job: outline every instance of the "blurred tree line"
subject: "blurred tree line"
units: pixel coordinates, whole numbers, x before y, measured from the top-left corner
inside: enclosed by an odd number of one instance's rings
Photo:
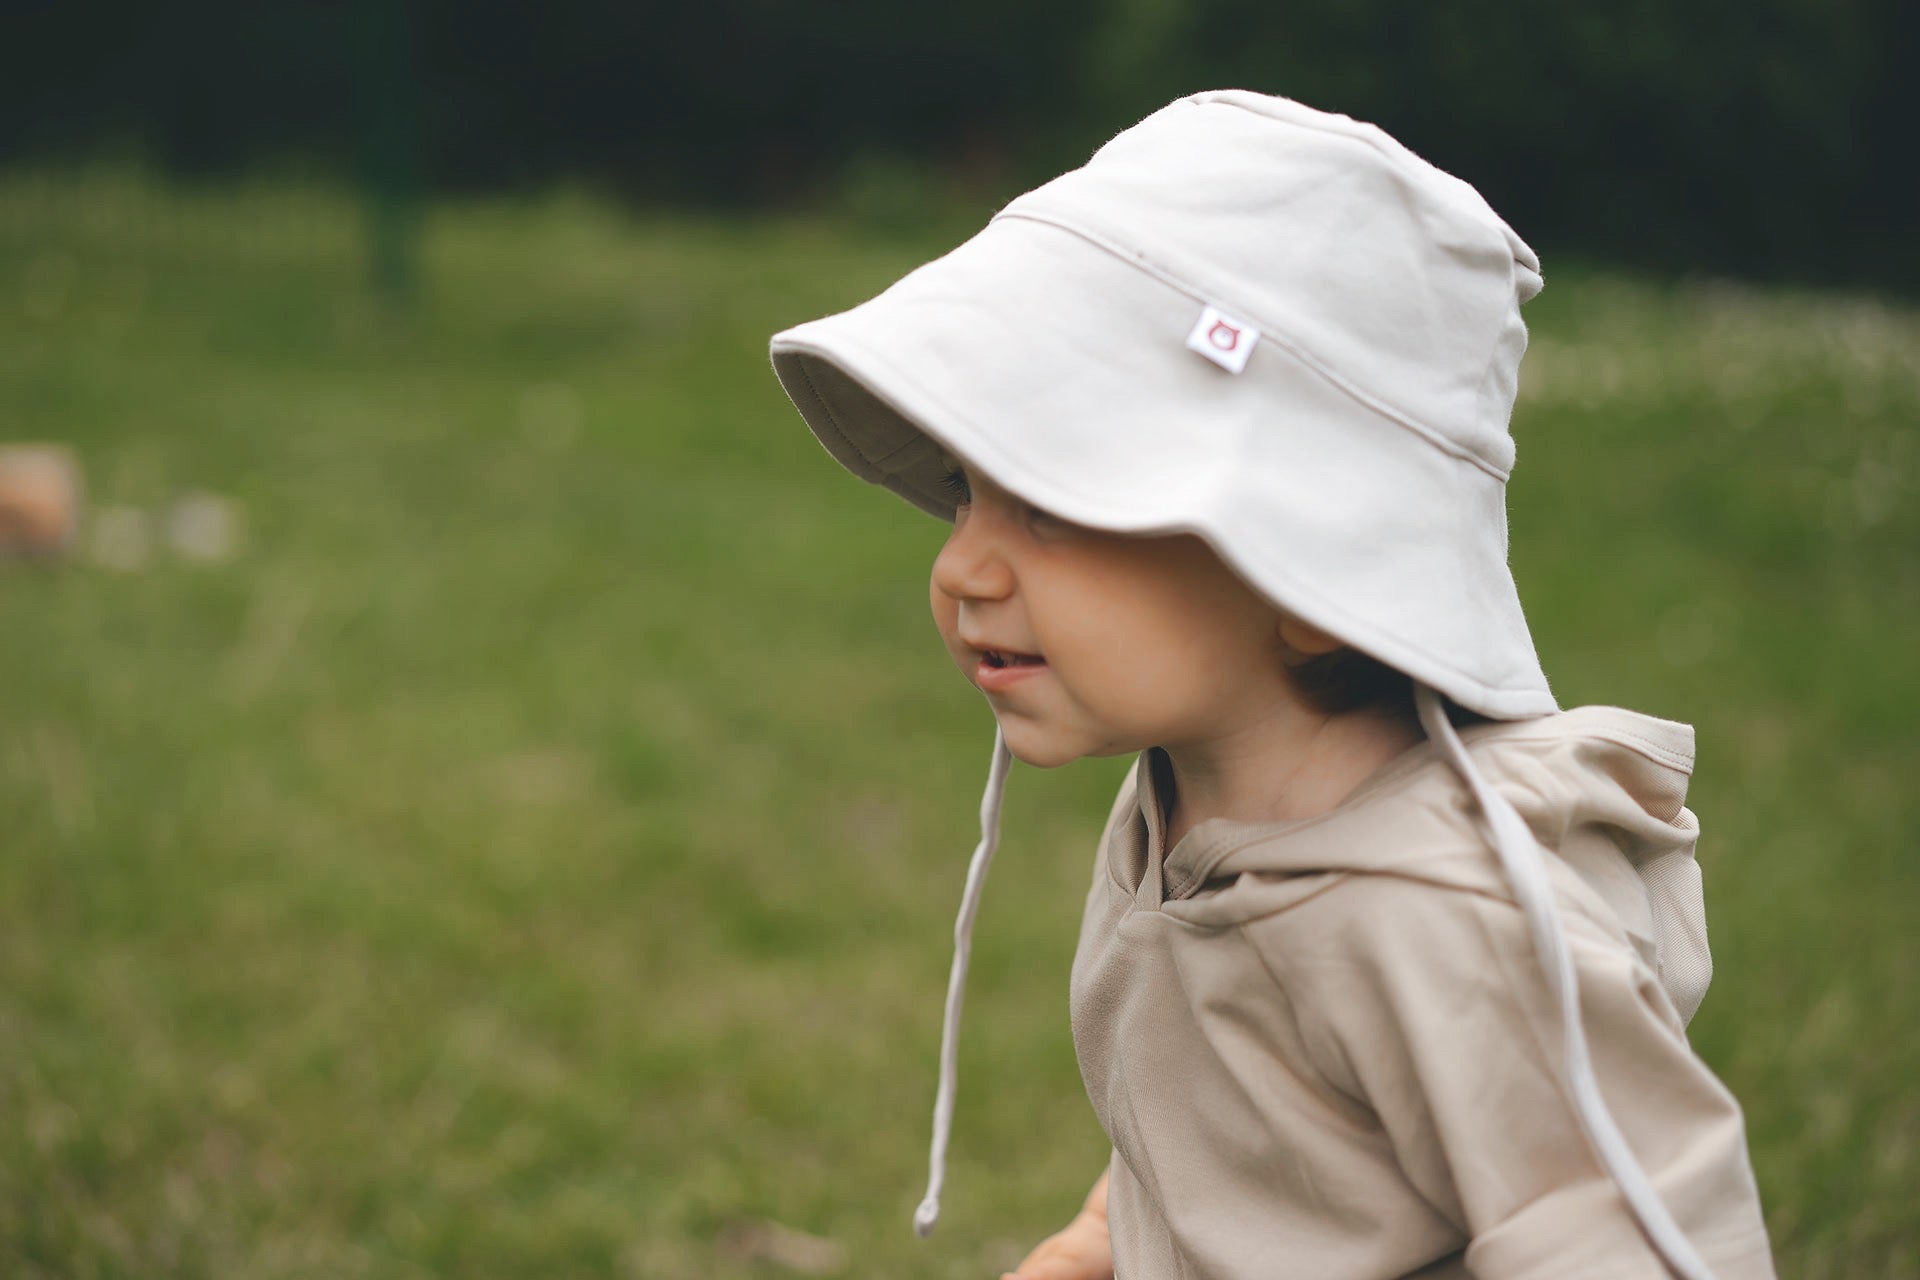
[[[724,0],[720,3],[466,0],[192,0],[176,5],[8,0],[0,58],[0,165],[128,149],[177,173],[217,173],[292,157],[360,172],[393,189],[495,189],[579,176],[639,200],[735,209],[815,203],[850,182],[962,184],[986,208],[1082,160],[1104,139],[1178,94],[1222,86],[1276,92],[1379,123],[1419,152],[1475,183],[1534,244],[1659,267],[1920,288],[1912,125],[1919,116],[1920,7],[1909,0],[1620,0],[1560,7],[1505,0],[1320,0],[1312,5],[1249,0],[981,0],[937,7],[886,0]]]

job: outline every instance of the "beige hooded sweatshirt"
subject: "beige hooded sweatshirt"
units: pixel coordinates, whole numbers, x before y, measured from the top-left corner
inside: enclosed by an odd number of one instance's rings
[[[1293,825],[1202,821],[1170,851],[1163,848],[1167,761],[1157,747],[1142,753],[1121,788],[1100,846],[1071,980],[1072,1029],[1087,1091],[1113,1146],[1107,1204],[1118,1280],[1379,1280],[1407,1276],[1527,1280],[1620,1280],[1669,1274],[1585,1139],[1567,1091],[1560,1017],[1512,892],[1461,778],[1429,740],[1384,765],[1331,812]],[[1694,842],[1698,826],[1684,802],[1694,751],[1690,726],[1596,705],[1525,720],[1476,724],[1459,732],[1475,765],[1518,812],[1542,848],[1578,974],[1580,1007],[1599,1087],[1621,1130],[1680,1228],[1720,1280],[1774,1275],[1737,1101],[1689,1047],[1684,1031],[1710,976]]]

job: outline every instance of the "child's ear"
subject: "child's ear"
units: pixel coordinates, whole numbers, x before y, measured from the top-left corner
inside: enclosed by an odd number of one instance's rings
[[[1299,655],[1304,660],[1330,653],[1343,647],[1343,642],[1316,627],[1297,618],[1281,613],[1276,624],[1276,631],[1285,646]]]

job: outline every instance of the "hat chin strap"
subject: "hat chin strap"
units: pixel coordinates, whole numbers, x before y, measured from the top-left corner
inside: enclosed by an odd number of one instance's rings
[[[955,950],[945,1008],[933,1128],[928,1189],[914,1216],[914,1228],[920,1237],[930,1236],[938,1220],[945,1162],[954,1106],[958,1033],[975,916],[998,839],[1003,793],[1011,757],[1002,731],[996,726],[993,754],[980,809],[981,838],[972,855],[955,930]]]
[[[1674,1275],[1690,1280],[1713,1280],[1712,1273],[1673,1220],[1612,1118],[1597,1085],[1580,1016],[1577,979],[1566,937],[1556,908],[1543,854],[1528,828],[1509,802],[1489,785],[1473,763],[1444,710],[1439,692],[1416,680],[1415,691],[1419,716],[1427,735],[1446,756],[1469,787],[1490,830],[1492,842],[1517,899],[1561,1015],[1567,1078],[1581,1126],[1594,1152],[1627,1201],[1643,1232]]]

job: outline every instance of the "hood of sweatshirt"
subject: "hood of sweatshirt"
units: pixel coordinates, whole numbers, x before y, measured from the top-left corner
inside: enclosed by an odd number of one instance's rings
[[[1619,928],[1667,991],[1683,1021],[1692,1019],[1711,977],[1700,874],[1693,856],[1699,825],[1684,804],[1695,753],[1692,727],[1615,707],[1585,706],[1527,720],[1479,723],[1456,732],[1484,781],[1510,805],[1542,851],[1555,896],[1580,906],[1587,917]],[[1303,822],[1262,824],[1212,818],[1195,825],[1160,861],[1162,910],[1197,924],[1229,925],[1276,912],[1325,889],[1339,873],[1389,874],[1517,902],[1515,887],[1492,848],[1472,792],[1433,739],[1413,745],[1368,777],[1334,809]],[[1131,789],[1146,832],[1163,832],[1169,775],[1164,752],[1152,747],[1137,762]]]

